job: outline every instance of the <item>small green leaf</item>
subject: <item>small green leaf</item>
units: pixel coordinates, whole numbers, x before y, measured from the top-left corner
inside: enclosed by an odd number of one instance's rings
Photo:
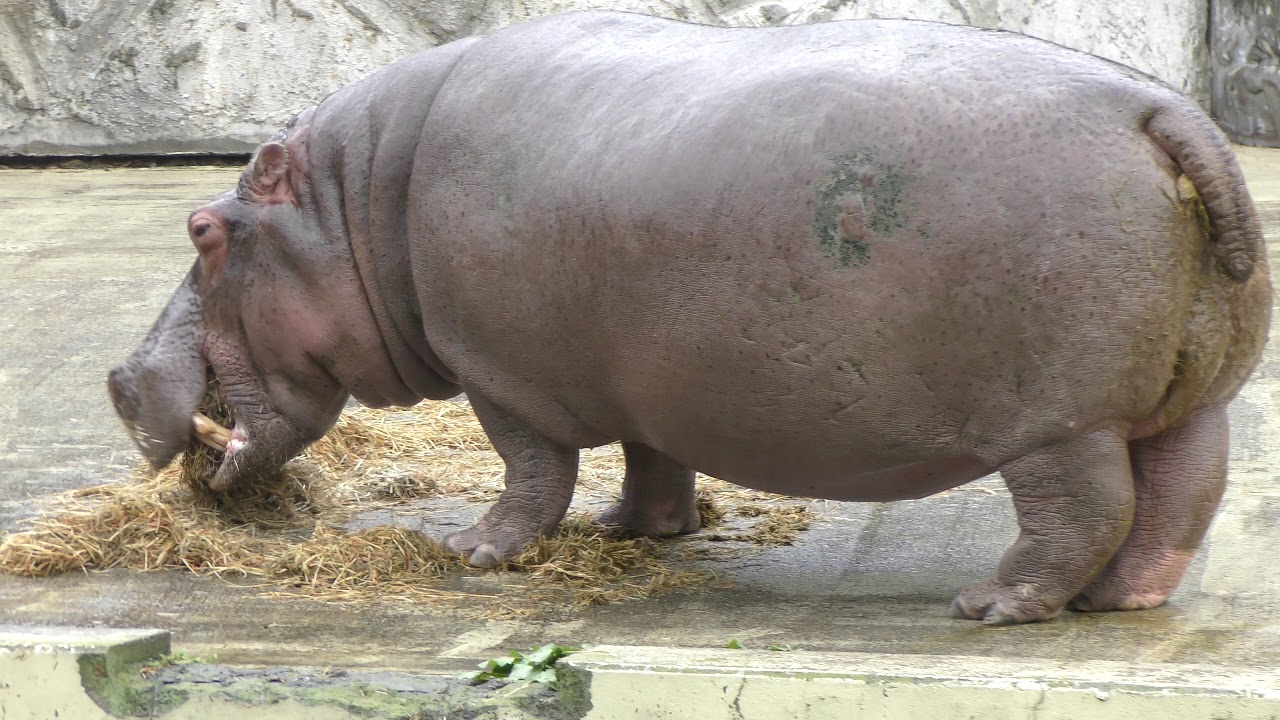
[[[786,652],[792,651],[793,647],[789,644],[784,645],[770,645],[768,649],[771,651]]]
[[[731,639],[724,647],[728,649],[743,649],[743,645],[736,639]]]
[[[538,647],[525,653],[510,651],[507,656],[495,658],[478,664],[480,671],[461,676],[475,683],[504,678],[514,683],[525,681],[549,683],[554,687],[556,675],[554,668],[556,661],[581,649],[575,647],[563,646],[552,643]]]
[[[536,665],[546,665],[553,662],[561,656],[560,649],[556,644],[546,644],[532,651],[524,659],[531,664]]]

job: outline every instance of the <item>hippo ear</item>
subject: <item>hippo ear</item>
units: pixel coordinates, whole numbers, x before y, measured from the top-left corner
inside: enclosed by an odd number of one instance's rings
[[[285,146],[277,142],[268,142],[259,147],[254,156],[250,186],[250,193],[255,201],[271,204],[285,202],[296,203],[289,175],[289,153]]]

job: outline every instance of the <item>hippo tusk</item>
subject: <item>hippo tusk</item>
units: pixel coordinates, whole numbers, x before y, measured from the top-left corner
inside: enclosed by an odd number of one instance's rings
[[[225,452],[229,440],[232,432],[203,414],[196,412],[192,418],[195,435],[200,441],[217,450]]]

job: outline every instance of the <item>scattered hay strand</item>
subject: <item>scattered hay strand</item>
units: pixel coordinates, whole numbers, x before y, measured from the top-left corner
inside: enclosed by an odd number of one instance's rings
[[[800,532],[808,529],[812,521],[812,514],[808,507],[801,505],[765,506],[754,504],[747,504],[738,507],[735,511],[738,516],[762,519],[745,531],[733,533],[717,533],[702,536],[705,540],[746,542],[771,547],[793,545]]]
[[[724,509],[716,501],[712,492],[700,487],[696,493],[695,504],[701,521],[700,526],[704,529],[716,527],[722,523],[725,517]]]
[[[318,525],[310,538],[282,553],[272,561],[272,569],[305,596],[337,602],[359,601],[371,593],[409,601],[453,597],[460,593],[441,593],[432,587],[449,573],[461,571],[464,567],[460,557],[447,551],[436,541],[418,532],[397,526],[382,526],[351,533]]]
[[[276,476],[219,494],[206,485],[220,457],[204,444],[192,445],[179,463],[158,474],[140,469],[133,481],[86,488],[57,496],[47,515],[37,518],[29,530],[11,534],[0,543],[0,572],[32,576],[116,568],[142,570],[180,569],[205,575],[257,577],[271,595],[314,598],[337,603],[404,602],[435,607],[463,607],[473,614],[531,613],[642,598],[666,592],[705,590],[713,585],[711,573],[673,568],[671,564],[685,549],[644,538],[628,538],[575,514],[566,519],[557,533],[534,544],[499,576],[509,592],[485,596],[451,590],[459,577],[484,572],[466,568],[438,542],[414,530],[392,526],[350,531],[342,525],[360,512],[443,495],[476,504],[493,502],[501,488],[503,468],[468,405],[441,401],[399,411],[354,410],[343,415],[332,431]],[[754,521],[744,530],[691,537],[769,545],[788,544],[809,524],[809,510],[790,501],[701,477],[697,503],[706,527],[741,526],[744,516]],[[624,464],[619,447],[583,451],[577,495],[601,501],[617,494]],[[220,410],[216,386],[201,406],[212,419],[231,425],[224,405]]]
[[[528,573],[529,580],[545,594],[566,594],[580,607],[639,599],[666,592],[703,590],[714,576],[708,572],[674,570],[661,555],[657,543],[649,538],[626,537],[619,530],[594,524],[585,515],[571,515],[564,520],[556,533],[529,546],[511,565]]]
[[[264,542],[247,526],[229,527],[211,508],[172,502],[170,492],[178,490],[174,475],[146,488],[129,484],[99,486],[90,493],[74,493],[58,515],[38,518],[30,531],[11,534],[0,546],[0,571],[29,576],[45,576],[75,570],[125,568],[147,571],[182,567],[193,572],[215,574],[230,572],[242,575],[262,575],[262,563],[253,561],[265,552]]]

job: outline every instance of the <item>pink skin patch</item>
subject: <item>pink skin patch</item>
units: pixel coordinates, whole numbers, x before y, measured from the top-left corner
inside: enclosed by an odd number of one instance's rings
[[[1120,598],[1116,605],[1116,609],[1123,610],[1132,610],[1147,609],[1157,607],[1162,604],[1167,598],[1168,593],[1157,592],[1151,593],[1133,594]]]
[[[244,433],[237,427],[233,427],[230,437],[227,443],[226,454],[233,454],[242,450],[247,446],[247,439]]]
[[[1157,604],[1170,594],[1194,559],[1195,552],[1183,550],[1166,550],[1158,553],[1147,561],[1138,573],[1138,577],[1128,581],[1129,587],[1141,589],[1137,592],[1131,593],[1121,600],[1123,608],[1128,602],[1145,603],[1136,607],[1151,607],[1153,602]]]
[[[1140,566],[1134,567],[1138,563],[1126,563],[1124,567],[1110,569],[1107,577],[1100,578],[1100,586],[1124,590],[1115,594],[1111,604],[1115,609],[1128,610],[1153,608],[1162,604],[1172,592],[1193,560],[1196,552],[1181,550],[1166,550],[1144,557]],[[1105,602],[1105,590],[1101,596],[1087,591],[1085,596],[1092,595]]]

